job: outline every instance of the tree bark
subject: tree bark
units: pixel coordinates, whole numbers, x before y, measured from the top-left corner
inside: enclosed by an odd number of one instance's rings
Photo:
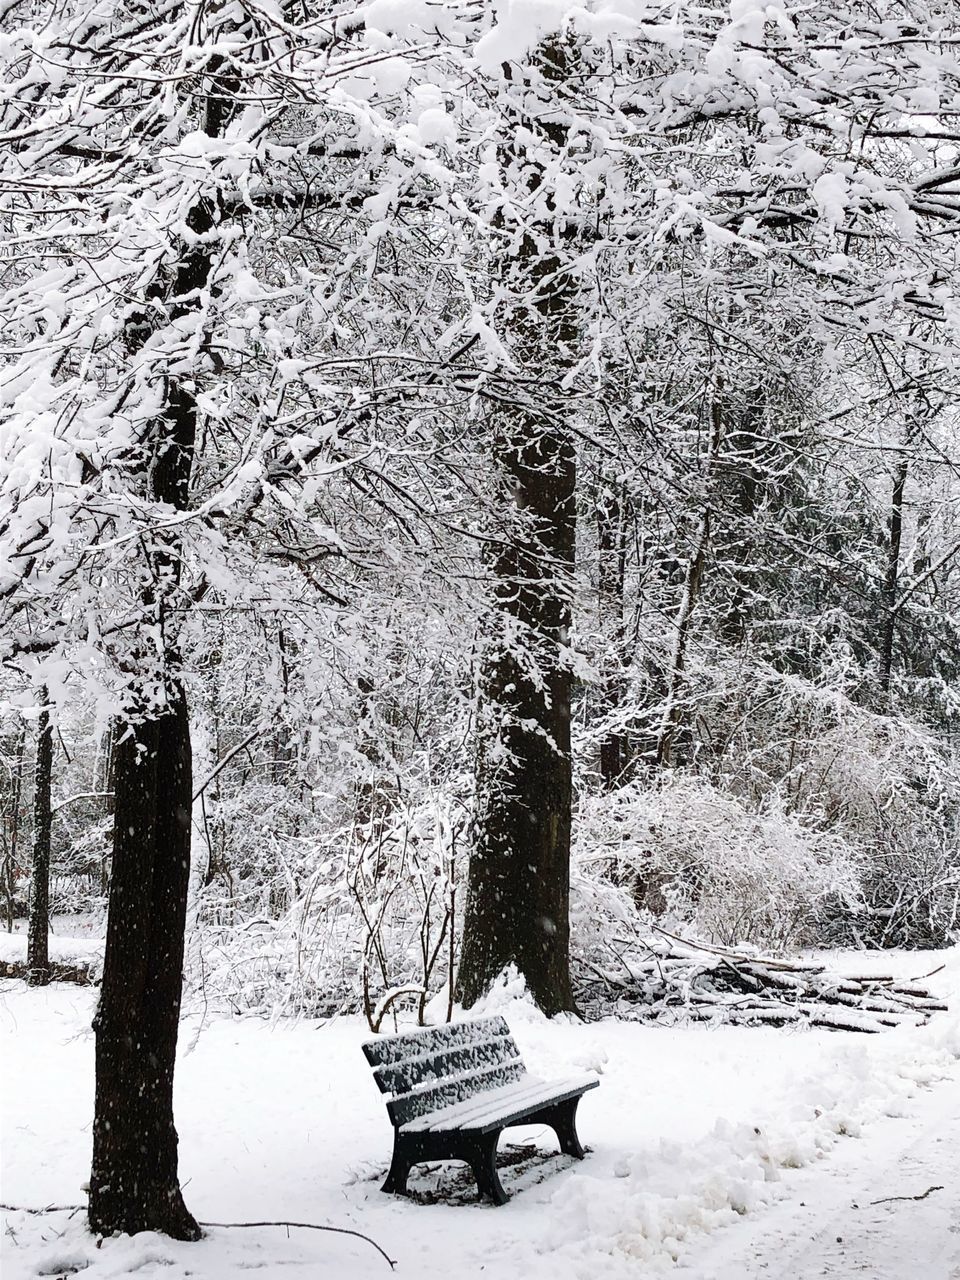
[[[42,705],[38,725],[34,786],[34,831],[27,955],[29,985],[46,985],[50,980],[48,946],[49,924],[49,884],[52,814],[51,802],[53,735],[49,709],[47,705],[48,693],[44,686],[38,694]]]
[[[91,1229],[99,1233],[161,1231],[180,1239],[197,1240],[201,1231],[185,1206],[180,1192],[172,1094],[180,1009],[191,835],[192,763],[188,707],[179,674],[179,652],[167,618],[168,602],[179,586],[180,561],[172,536],[155,537],[148,549],[153,586],[144,601],[155,609],[165,706],[157,712],[151,699],[133,687],[125,732],[114,745],[114,830],[106,947],[100,999],[94,1025],[96,1036],[96,1087],[89,1217]],[[191,393],[172,384],[164,417],[155,423],[146,480],[151,497],[181,510],[187,509],[196,426],[196,405]],[[181,294],[188,292],[180,272],[177,276]]]
[[[127,731],[116,746],[113,855],[103,978],[96,1020],[96,1091],[89,1215],[91,1230],[102,1233],[156,1230],[187,1241],[200,1238],[200,1228],[184,1204],[178,1180],[178,1142],[173,1113],[173,1083],[180,1009],[189,875],[193,780],[189,717],[170,605],[180,594],[181,554],[175,530],[143,537],[149,569],[143,600],[154,612],[153,636],[159,639],[160,663],[156,675],[164,691],[165,704],[159,712],[149,691],[133,686],[126,715]],[[165,409],[149,431],[142,481],[147,498],[182,511],[188,510],[199,413],[191,379],[168,376]],[[156,288],[172,323],[195,311],[209,282],[214,259],[219,209],[212,199],[200,195],[185,218],[192,239],[184,245],[166,293],[159,281]],[[219,73],[223,59],[215,56],[208,65],[215,89],[205,101],[204,132],[219,137],[230,116],[237,84]],[[134,317],[135,344],[149,331],[141,317]]]
[[[4,840],[4,857],[2,871],[2,877],[5,900],[7,933],[13,933],[15,909],[16,874],[20,824],[20,808],[26,737],[26,727],[22,721],[17,735],[16,756],[16,766],[12,774],[12,789],[10,805],[10,838]]]
[[[173,1081],[181,999],[185,917],[189,869],[192,778],[189,723],[183,690],[170,691],[168,710],[133,727],[117,746],[114,854],[103,981],[96,1021],[96,1087],[93,1161],[90,1196],[90,1226],[95,1233],[161,1231],[180,1239],[199,1239],[200,1229],[184,1205],[178,1181],[178,1140],[173,1118]]]
[[[626,562],[626,547],[624,533],[624,515],[620,496],[612,483],[602,483],[596,507],[598,535],[598,607],[601,635],[608,648],[602,658],[600,676],[600,695],[604,714],[609,717],[616,716],[624,697],[624,662],[625,632],[623,611]],[[605,791],[613,790],[621,781],[628,762],[628,747],[626,733],[612,723],[605,732],[600,744],[599,757],[601,780]]]
[[[879,682],[882,696],[885,702],[889,702],[890,696],[897,615],[896,608],[899,578],[903,520],[903,500],[908,471],[908,462],[903,460],[895,472],[891,501],[886,572],[882,595],[882,605]]]
[[[166,707],[158,713],[134,699],[127,713],[127,731],[115,745],[114,829],[106,946],[100,1000],[94,1023],[96,1038],[96,1087],[89,1217],[91,1229],[102,1234],[156,1230],[187,1241],[200,1238],[200,1229],[185,1207],[180,1190],[172,1094],[180,1009],[191,834],[192,764],[188,707],[178,672],[179,656],[165,616],[166,597],[178,584],[179,563],[171,543],[158,540],[149,553],[154,581],[165,583],[164,593],[146,602],[155,605],[162,648]],[[148,471],[154,498],[186,510],[197,408],[188,393],[173,388],[154,441],[155,461]]]
[[[569,640],[576,526],[576,454],[559,385],[579,334],[577,319],[578,282],[556,246],[565,233],[549,216],[539,227],[519,227],[504,213],[501,229],[516,235],[516,248],[499,249],[493,270],[511,305],[507,321],[515,357],[530,376],[544,379],[533,395],[504,382],[493,413],[491,460],[495,481],[496,538],[489,561],[498,636],[488,650],[482,674],[476,829],[470,867],[457,997],[466,1005],[474,1005],[508,964],[515,963],[539,1007],[549,1014],[574,1008],[569,969],[569,874],[572,786],[570,731],[572,675],[565,650]],[[559,37],[540,48],[536,89],[528,79],[514,85],[518,131],[531,129],[557,151],[565,145],[567,128],[557,120],[549,83],[567,75],[570,52]],[[544,179],[539,157],[511,136],[500,151],[507,171],[523,175],[526,192],[535,197]],[[521,74],[511,65],[503,69],[507,81]]]
[[[483,752],[478,773],[478,827],[471,862],[457,997],[467,1006],[476,1003],[507,964],[515,963],[539,1007],[549,1014],[574,1008],[569,971],[569,873],[572,785],[570,742],[571,673],[560,652],[570,627],[569,573],[572,569],[575,531],[574,502],[575,464],[572,442],[559,433],[543,430],[540,435],[514,442],[501,438],[497,457],[531,528],[524,538],[518,532],[495,556],[498,607],[523,635],[521,646],[502,643],[489,654],[483,684]]]
[[[685,708],[683,700],[688,642],[693,618],[699,599],[710,547],[714,477],[723,433],[723,412],[719,397],[721,385],[718,377],[710,406],[711,434],[709,450],[704,469],[704,506],[698,526],[695,543],[688,564],[675,624],[676,629],[664,708],[657,744],[656,763],[659,768],[669,768],[674,762],[674,751],[683,726]]]

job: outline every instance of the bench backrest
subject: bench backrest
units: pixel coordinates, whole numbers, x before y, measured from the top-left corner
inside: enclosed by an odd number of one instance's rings
[[[381,1092],[388,1095],[387,1107],[392,1123],[398,1127],[422,1115],[465,1100],[485,1091],[520,1079],[526,1071],[504,1017],[495,1016],[367,1041],[362,1047]]]

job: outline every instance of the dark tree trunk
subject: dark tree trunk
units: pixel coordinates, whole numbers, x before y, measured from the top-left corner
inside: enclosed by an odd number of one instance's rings
[[[547,1014],[574,1008],[569,973],[569,871],[572,787],[570,744],[571,673],[559,649],[567,640],[570,623],[569,576],[573,563],[575,528],[574,503],[575,462],[572,442],[565,436],[543,429],[535,438],[499,442],[498,457],[506,483],[515,493],[529,531],[522,537],[518,530],[494,558],[498,603],[504,615],[516,623],[522,639],[515,645],[502,643],[488,657],[482,692],[485,701],[482,757],[478,778],[478,833],[470,862],[467,905],[458,986],[458,998],[468,1006],[476,1002],[507,964],[515,963],[537,1003]]]
[[[116,797],[114,853],[103,982],[96,1020],[96,1090],[93,1160],[90,1197],[90,1226],[96,1232],[156,1230],[181,1239],[198,1239],[200,1230],[183,1203],[178,1180],[177,1135],[173,1119],[172,1092],[181,998],[185,916],[189,870],[192,775],[188,713],[181,690],[169,693],[170,706],[163,715],[141,721],[115,748]]]
[[[189,717],[170,605],[185,606],[180,583],[181,558],[176,531],[146,534],[143,543],[149,564],[143,602],[154,615],[153,637],[160,638],[160,671],[152,673],[165,690],[165,707],[157,712],[153,698],[134,684],[126,716],[127,730],[115,747],[114,837],[104,974],[96,1019],[96,1094],[89,1219],[96,1232],[157,1230],[186,1241],[200,1238],[200,1228],[185,1206],[180,1189],[172,1096],[180,1007],[189,872],[193,781]],[[182,380],[168,376],[165,408],[147,436],[143,484],[146,497],[181,511],[188,509],[199,412],[190,374]],[[191,236],[183,245],[170,284],[156,283],[155,294],[173,324],[192,315],[208,287],[217,246],[215,233],[222,211],[211,198],[199,197],[185,217]],[[231,115],[238,85],[235,76],[223,74],[224,59],[215,54],[207,65],[211,88],[206,100],[202,127],[209,137],[221,136]],[[155,312],[131,318],[132,348],[143,341]]]
[[[96,1090],[89,1214],[91,1230],[101,1233],[158,1230],[180,1239],[199,1239],[200,1229],[187,1210],[180,1193],[172,1094],[180,1009],[191,835],[192,765],[188,708],[178,673],[179,655],[167,615],[168,600],[179,588],[179,562],[173,542],[156,537],[148,550],[152,581],[162,585],[143,600],[155,610],[162,651],[162,679],[167,706],[161,711],[141,709],[135,689],[124,732],[114,745],[114,830],[106,947],[100,999],[96,1019]],[[182,510],[187,508],[196,423],[196,406],[191,394],[172,386],[166,416],[155,424],[152,465],[147,468],[151,497]]]
[[[683,590],[676,620],[676,630],[664,712],[657,747],[656,762],[659,767],[668,768],[674,763],[674,749],[682,728],[686,709],[683,698],[688,640],[705,570],[710,533],[710,510],[706,509],[701,517],[695,549],[688,563]]]
[[[179,1184],[172,1093],[180,1008],[191,834],[192,764],[188,710],[184,690],[177,676],[179,657],[167,624],[164,595],[144,602],[155,606],[162,643],[166,708],[160,712],[129,707],[126,731],[114,746],[114,829],[106,946],[100,1000],[94,1023],[96,1035],[96,1087],[89,1217],[91,1229],[98,1233],[160,1231],[180,1239],[199,1239],[200,1229],[183,1204]],[[155,465],[149,469],[154,497],[184,510],[192,455],[195,407],[190,397],[171,392],[168,414],[157,428]],[[153,578],[172,594],[179,580],[173,546],[157,541],[149,552]]]
[[[183,1204],[179,1184],[172,1093],[180,1008],[191,834],[192,764],[188,709],[178,673],[179,657],[167,618],[167,599],[179,586],[179,564],[173,544],[156,539],[149,551],[152,580],[163,584],[163,592],[144,598],[155,609],[162,645],[165,710],[140,710],[135,699],[128,712],[126,731],[114,745],[114,830],[106,947],[100,999],[96,1019],[96,1091],[89,1215],[91,1230],[102,1233],[157,1230],[181,1239],[199,1239],[200,1229]],[[151,497],[184,510],[187,503],[197,411],[191,396],[173,388],[165,418],[156,424],[153,465],[148,468]]]
[[[13,773],[10,807],[10,821],[9,838],[4,840],[4,857],[2,871],[2,877],[5,900],[7,932],[12,934],[14,922],[17,857],[19,848],[20,808],[26,737],[26,725],[22,722],[17,736],[16,757],[16,767]]]
[[[500,228],[518,236],[516,250],[500,251],[493,269],[512,306],[509,323],[514,354],[531,379],[543,379],[533,393],[508,382],[494,391],[492,455],[498,528],[490,561],[498,637],[488,651],[481,680],[481,717],[476,834],[470,864],[457,997],[468,1006],[476,1002],[508,963],[516,964],[537,1004],[549,1014],[574,1008],[569,969],[569,872],[572,786],[570,736],[572,674],[565,649],[569,642],[576,525],[574,440],[564,421],[569,410],[558,388],[578,338],[578,281],[554,246],[566,232],[548,218],[539,228],[518,228],[505,213]],[[566,144],[566,126],[557,121],[551,82],[566,77],[570,51],[559,38],[542,46],[535,77],[515,83],[518,127],[533,130],[558,151]],[[544,180],[539,160],[512,136],[501,148],[505,166],[522,177],[533,195]],[[508,81],[520,74],[513,65],[503,68]]]
[[[897,598],[899,578],[903,518],[903,500],[908,471],[908,463],[902,460],[895,474],[891,501],[886,571],[882,597],[879,680],[884,701],[889,701],[890,695],[897,616]]]
[[[716,629],[723,642],[735,647],[746,640],[756,594],[754,566],[763,558],[758,553],[755,520],[763,495],[764,478],[776,470],[777,462],[771,455],[769,432],[765,428],[767,389],[761,385],[747,389],[747,403],[741,406],[724,442],[724,456],[717,460],[717,484],[721,519],[715,534],[717,557],[724,562],[725,575],[730,582],[727,595],[721,600]]]
[[[624,514],[619,494],[611,484],[604,484],[597,501],[598,552],[599,570],[599,617],[601,634],[608,647],[601,664],[600,679],[600,695],[604,714],[614,719],[620,710],[624,695],[624,678],[623,673],[625,653],[624,598],[626,551],[624,532]],[[599,758],[601,779],[605,790],[611,790],[620,783],[628,762],[627,738],[621,727],[611,723],[600,742]]]
[[[48,948],[49,922],[49,884],[52,814],[51,802],[53,735],[46,688],[42,688],[39,695],[42,705],[38,725],[34,787],[34,834],[27,953],[28,981],[30,985],[45,985],[50,979]]]

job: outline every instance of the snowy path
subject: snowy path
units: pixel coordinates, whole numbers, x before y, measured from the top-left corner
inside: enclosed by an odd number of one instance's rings
[[[781,1280],[817,1280],[828,1276],[843,1280],[960,1280],[960,1085],[950,1081],[912,1101],[910,1117],[891,1119],[837,1149],[827,1164],[794,1173],[789,1198],[737,1227],[704,1240],[702,1248],[689,1255],[681,1271],[692,1271],[699,1280]],[[886,1198],[921,1195],[933,1186],[941,1187],[921,1200]]]

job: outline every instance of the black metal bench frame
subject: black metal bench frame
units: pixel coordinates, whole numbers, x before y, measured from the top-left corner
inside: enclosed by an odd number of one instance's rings
[[[599,1083],[595,1078],[540,1083],[529,1076],[502,1016],[383,1038],[365,1043],[362,1048],[382,1092],[393,1095],[386,1104],[394,1129],[393,1157],[382,1191],[407,1195],[407,1179],[412,1166],[425,1161],[460,1160],[471,1167],[481,1197],[487,1196],[498,1206],[509,1201],[497,1173],[496,1155],[501,1131],[511,1126],[541,1124],[554,1130],[563,1153],[581,1160],[585,1153],[576,1130],[576,1112],[582,1094]],[[449,1109],[471,1105],[462,1122]]]

